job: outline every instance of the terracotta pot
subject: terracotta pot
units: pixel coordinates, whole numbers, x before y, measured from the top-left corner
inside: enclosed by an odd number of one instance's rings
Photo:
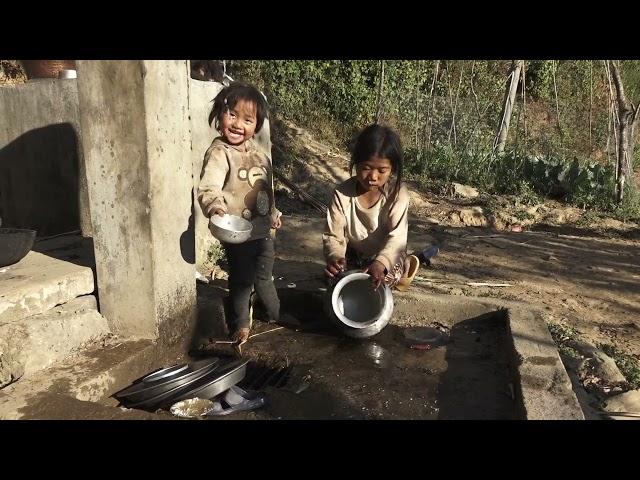
[[[58,78],[58,74],[60,70],[75,70],[75,60],[21,60],[23,65],[28,79],[43,78]]]

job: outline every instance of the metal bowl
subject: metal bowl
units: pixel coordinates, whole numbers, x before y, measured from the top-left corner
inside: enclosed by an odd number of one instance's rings
[[[237,216],[226,214],[221,216],[215,214],[210,217],[209,227],[214,237],[224,243],[237,244],[245,242],[250,238],[253,226],[249,221]]]
[[[374,290],[369,274],[356,271],[346,272],[343,276],[328,294],[325,308],[330,317],[346,335],[355,338],[366,338],[377,334],[388,324],[393,312],[393,298],[390,288],[383,284]]]
[[[27,255],[33,246],[37,231],[26,229],[0,228],[0,267],[8,266],[18,262]]]
[[[61,79],[75,79],[77,78],[77,74],[76,70],[68,69],[63,69],[58,72],[58,78]]]

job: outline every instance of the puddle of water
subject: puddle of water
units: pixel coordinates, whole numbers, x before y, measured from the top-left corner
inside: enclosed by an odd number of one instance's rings
[[[364,353],[372,362],[375,367],[380,368],[388,368],[390,364],[391,359],[389,353],[382,346],[378,344],[374,341],[364,345]]]

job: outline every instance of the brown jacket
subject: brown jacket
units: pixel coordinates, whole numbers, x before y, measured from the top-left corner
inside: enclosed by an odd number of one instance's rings
[[[216,137],[205,154],[197,196],[204,215],[209,218],[217,208],[227,213],[242,217],[252,222],[253,228],[249,241],[274,235],[272,224],[281,214],[275,207],[274,199],[272,166],[270,155],[251,138],[241,146],[228,145],[221,137]]]

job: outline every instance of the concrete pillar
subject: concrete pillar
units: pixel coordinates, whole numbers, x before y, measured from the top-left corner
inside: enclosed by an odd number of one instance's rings
[[[190,113],[192,148],[194,203],[195,249],[196,266],[204,275],[212,266],[208,258],[208,250],[218,243],[213,237],[208,228],[208,220],[203,214],[198,204],[196,193],[199,185],[201,172],[205,153],[214,138],[219,135],[213,125],[209,126],[208,117],[213,105],[212,101],[223,87],[222,83],[190,79],[190,90],[189,94],[190,102]]]
[[[79,103],[96,261],[100,310],[114,331],[122,335],[156,339],[172,343],[183,339],[195,321],[196,306],[193,228],[188,225],[191,214],[192,171],[189,118],[188,65],[186,61],[87,61],[77,61]]]

